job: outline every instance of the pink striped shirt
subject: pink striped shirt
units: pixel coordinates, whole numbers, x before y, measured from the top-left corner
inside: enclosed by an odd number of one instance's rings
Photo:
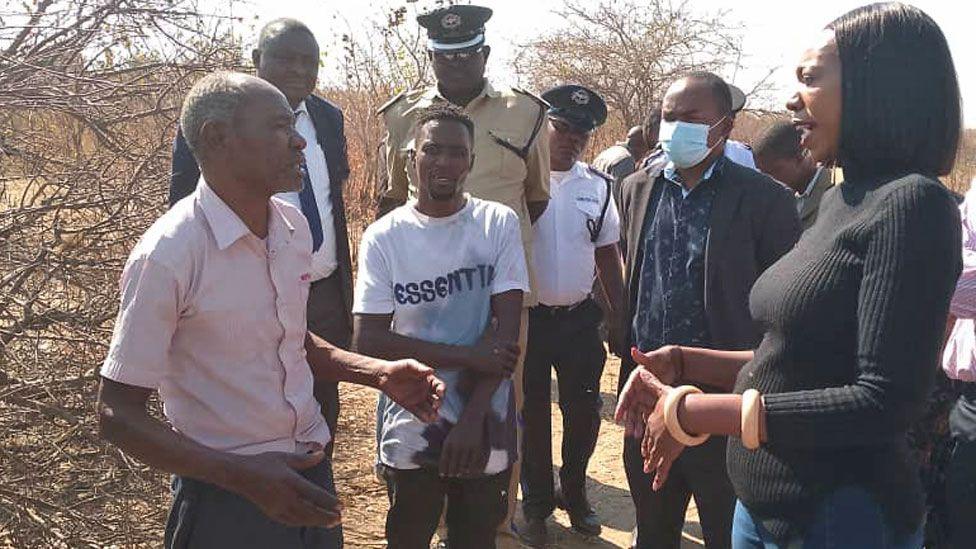
[[[975,178],[960,208],[962,223],[962,247],[963,269],[950,305],[950,313],[957,318],[943,353],[943,368],[948,377],[968,382],[976,382],[976,180]]]

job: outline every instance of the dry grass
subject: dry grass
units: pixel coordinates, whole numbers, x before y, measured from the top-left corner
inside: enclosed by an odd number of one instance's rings
[[[159,547],[168,503],[167,477],[134,461],[98,439],[94,418],[97,370],[105,355],[117,308],[117,284],[125,258],[140,234],[164,211],[176,114],[184,92],[199,75],[219,67],[237,67],[241,49],[233,38],[206,24],[213,19],[194,12],[194,0],[99,0],[42,0],[30,6],[53,10],[31,29],[39,35],[11,42],[14,31],[0,28],[0,130],[0,485],[0,547]],[[346,534],[349,547],[381,547],[385,492],[372,475],[375,394],[368,390],[345,386],[335,468],[339,491],[346,504]],[[362,230],[372,221],[377,197],[373,152],[382,132],[372,111],[392,90],[393,80],[363,92],[329,90],[327,94],[345,108],[352,175],[345,192],[354,255]],[[963,191],[976,171],[976,136],[969,131],[957,169],[946,181],[952,188]],[[622,121],[613,120],[596,134],[590,149],[593,155],[627,133]],[[736,136],[748,142],[764,121],[741,122]],[[69,18],[81,5],[95,12],[82,23]],[[153,57],[163,43],[182,53],[169,58]],[[616,456],[605,457],[605,464],[617,463]]]

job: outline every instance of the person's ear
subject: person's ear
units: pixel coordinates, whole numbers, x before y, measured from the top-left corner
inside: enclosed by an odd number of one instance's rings
[[[217,151],[223,149],[226,145],[229,138],[229,133],[227,123],[215,120],[206,120],[200,128],[200,141],[206,151]]]
[[[258,48],[254,48],[251,53],[252,62],[256,70],[260,69],[261,56],[261,52]]]

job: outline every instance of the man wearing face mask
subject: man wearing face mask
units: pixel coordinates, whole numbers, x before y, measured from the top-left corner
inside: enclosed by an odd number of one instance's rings
[[[606,120],[608,110],[601,96],[580,85],[562,85],[545,92],[542,97],[550,103],[548,133],[551,169],[549,206],[533,227],[535,251],[533,256],[540,303],[530,310],[528,347],[523,376],[525,392],[523,452],[523,513],[527,523],[519,532],[522,542],[532,547],[544,547],[547,541],[546,521],[557,504],[567,510],[573,528],[584,535],[599,536],[602,527],[588,501],[585,487],[587,463],[596,445],[601,419],[600,381],[606,357],[599,326],[603,314],[592,293],[595,277],[607,297],[611,314],[619,310],[622,293],[622,268],[619,250],[619,218],[611,190],[611,177],[579,161],[594,129]],[[556,369],[563,422],[562,462],[558,492],[554,485],[553,474],[551,418],[551,370]]]
[[[671,84],[662,102],[662,120],[658,141],[668,161],[652,164],[624,180],[621,190],[622,245],[626,253],[624,326],[617,327],[626,333],[629,344],[644,352],[662,349],[667,352],[684,345],[730,350],[752,349],[758,344],[763,330],[751,320],[748,301],[750,289],[760,274],[793,246],[801,232],[793,194],[767,176],[727,159],[724,146],[732,127],[733,104],[728,85],[719,77],[709,72],[694,72]],[[728,548],[735,498],[725,470],[725,438],[713,437],[704,444],[685,450],[675,463],[664,486],[653,492],[651,476],[644,473],[639,439],[625,440],[624,463],[637,516],[636,547],[679,547],[687,503],[694,494],[707,547]],[[625,382],[635,364],[627,356],[622,360],[620,380]]]
[[[660,104],[653,104],[644,127],[645,136],[654,136],[647,139],[650,152],[639,165],[638,169],[647,168],[655,164],[662,166],[667,163],[667,158],[657,145],[657,141],[660,124]],[[724,153],[727,158],[743,166],[754,169],[758,169],[756,163],[753,150],[747,145],[741,142],[730,139],[725,139]],[[747,99],[745,94],[739,87],[727,83],[732,104],[732,122],[734,123],[735,116],[744,109]]]

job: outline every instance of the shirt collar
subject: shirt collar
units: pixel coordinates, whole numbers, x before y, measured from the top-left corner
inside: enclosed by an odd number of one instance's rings
[[[686,190],[681,177],[673,161],[668,160],[663,172],[665,178],[675,184],[679,185],[686,194],[692,192]],[[698,185],[708,180],[714,175],[720,174],[724,165],[725,154],[718,157],[708,168],[704,173]]]
[[[422,96],[424,106],[428,106],[436,101],[448,101],[440,93],[437,85],[435,84],[428,89]],[[494,98],[500,95],[499,91],[495,89],[486,77],[484,87],[481,92],[470,101],[469,106],[482,97],[487,97]]]
[[[816,171],[810,182],[808,184],[803,193],[797,193],[797,198],[805,198],[809,196],[812,192],[824,169],[821,165]]]
[[[294,113],[297,115],[301,113],[303,113],[307,115],[309,114],[307,109],[306,102],[305,100],[302,100],[298,106],[294,109]]]
[[[216,241],[219,250],[223,250],[250,233],[250,230],[240,217],[213,191],[202,177],[197,188],[198,201]],[[278,223],[282,224],[290,234],[294,232],[294,226],[280,210],[280,205],[271,199],[270,209],[271,215],[269,221],[269,235]]]
[[[561,174],[563,176],[554,182],[558,184],[580,177],[586,177],[588,172],[586,166],[587,165],[580,161],[576,161],[569,170],[562,172],[550,171],[551,175]]]

